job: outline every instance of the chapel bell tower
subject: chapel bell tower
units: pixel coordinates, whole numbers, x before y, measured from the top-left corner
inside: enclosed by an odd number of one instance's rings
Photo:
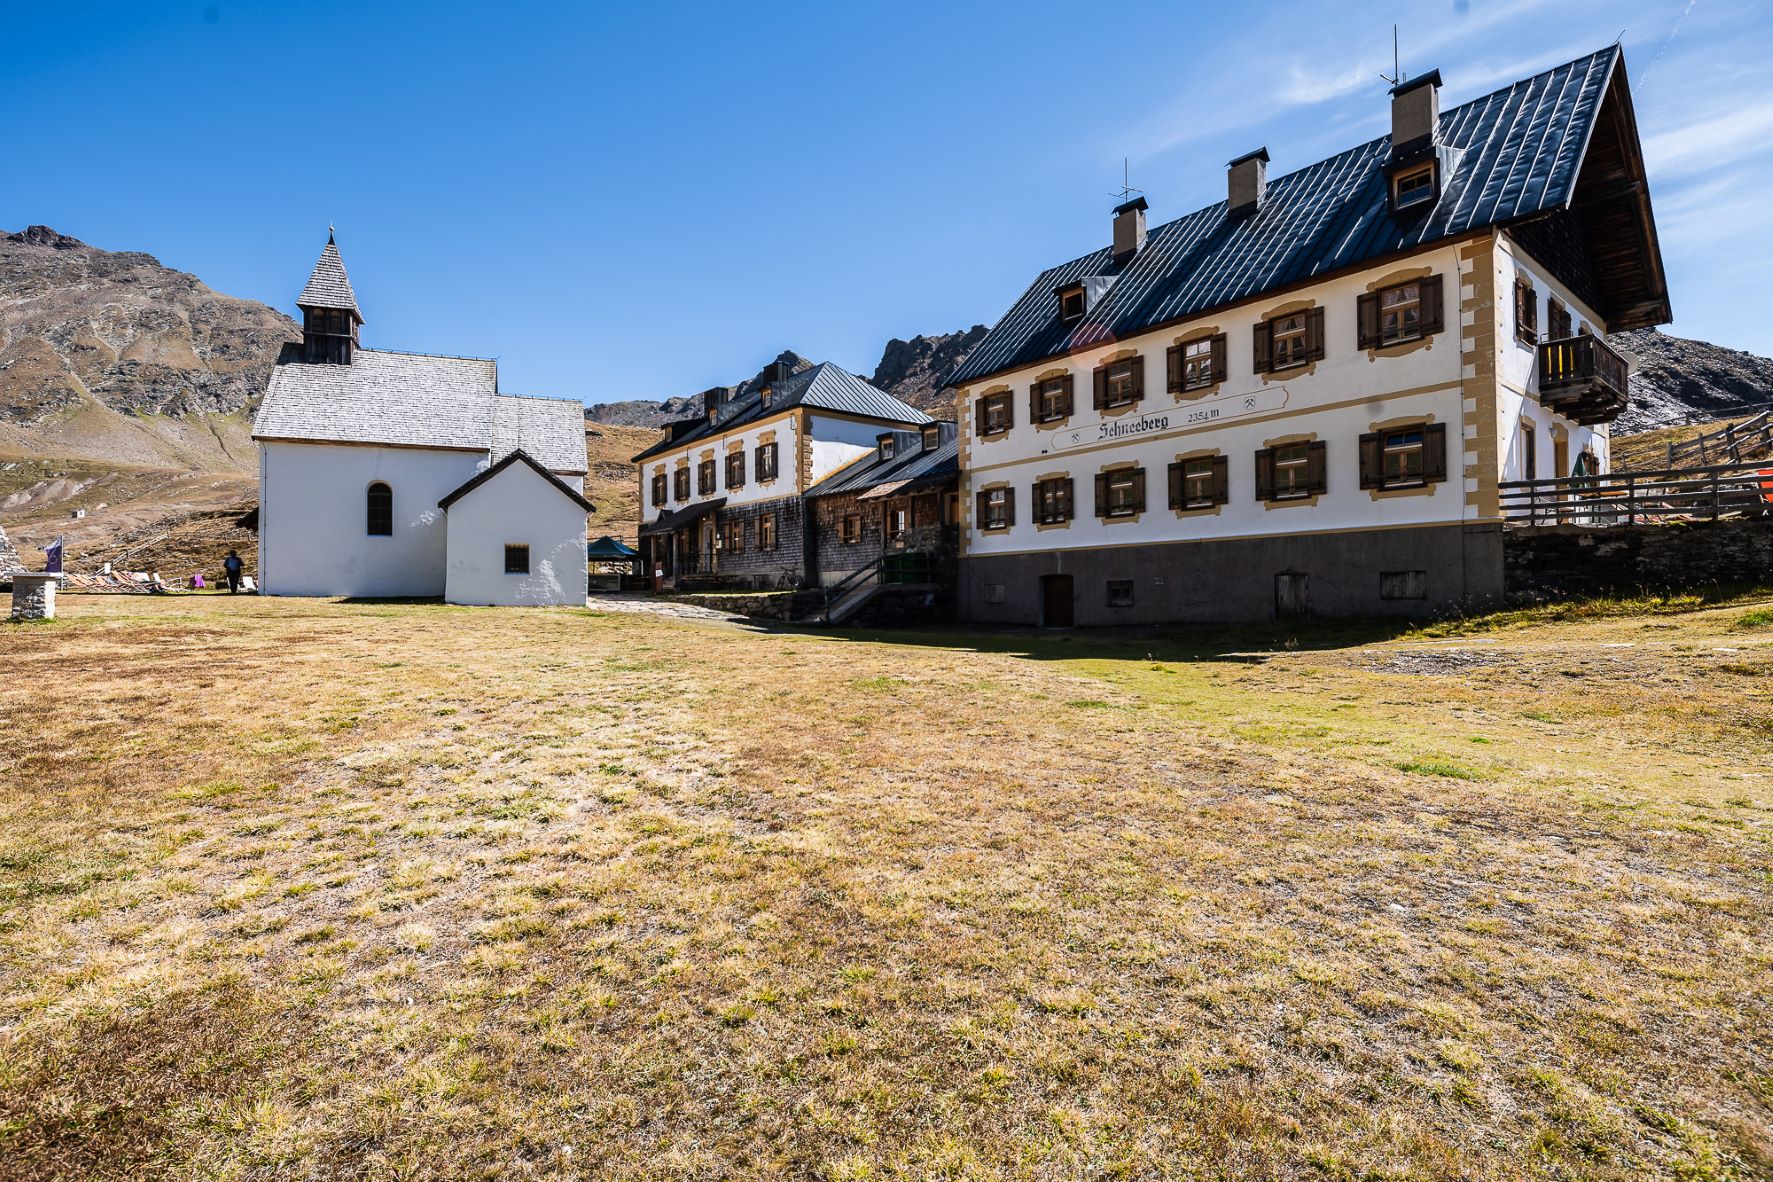
[[[303,361],[309,363],[349,365],[358,342],[358,328],[363,321],[330,226],[329,239],[297,303],[304,313],[303,336]]]

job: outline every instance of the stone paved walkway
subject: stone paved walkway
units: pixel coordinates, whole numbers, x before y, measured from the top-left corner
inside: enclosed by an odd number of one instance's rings
[[[746,617],[669,599],[622,593],[596,592],[587,597],[587,606],[596,611],[622,612],[712,623],[752,623]]]

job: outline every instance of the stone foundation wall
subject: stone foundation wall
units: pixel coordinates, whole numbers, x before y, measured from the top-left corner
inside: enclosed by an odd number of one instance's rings
[[[1702,589],[1719,586],[1773,583],[1773,518],[1602,527],[1560,526],[1508,530],[1503,541],[1506,589],[1510,599],[1523,600]]]
[[[817,592],[802,591],[752,594],[684,594],[673,597],[676,601],[748,617],[788,621],[816,609],[823,601],[822,595]]]
[[[14,622],[54,618],[56,605],[55,599],[58,580],[54,578],[34,577],[20,573],[13,576],[11,599],[10,619]]]

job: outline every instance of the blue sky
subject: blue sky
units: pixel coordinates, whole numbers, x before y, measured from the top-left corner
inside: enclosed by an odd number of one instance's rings
[[[367,319],[367,346],[499,356],[504,389],[603,400],[681,394],[748,375],[785,346],[868,374],[887,339],[994,322],[1038,270],[1105,244],[1124,156],[1158,223],[1222,198],[1225,160],[1265,143],[1279,175],[1387,131],[1392,19],[1399,16],[1404,70],[1442,69],[1448,106],[1612,42],[1622,31],[1680,333],[1773,355],[1764,284],[1773,250],[1773,7],[1762,0],[1440,0],[1392,10],[1335,0],[1296,4],[640,4],[184,2],[12,4],[0,44],[0,101],[8,131],[0,229],[41,222],[106,249],[146,251],[224,291],[290,310],[332,220]]]

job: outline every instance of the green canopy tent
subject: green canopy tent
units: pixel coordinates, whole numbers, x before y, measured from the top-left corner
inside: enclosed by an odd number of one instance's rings
[[[592,586],[614,590],[621,590],[625,579],[637,579],[641,577],[639,552],[620,541],[608,536],[602,536],[587,545],[588,577]]]

